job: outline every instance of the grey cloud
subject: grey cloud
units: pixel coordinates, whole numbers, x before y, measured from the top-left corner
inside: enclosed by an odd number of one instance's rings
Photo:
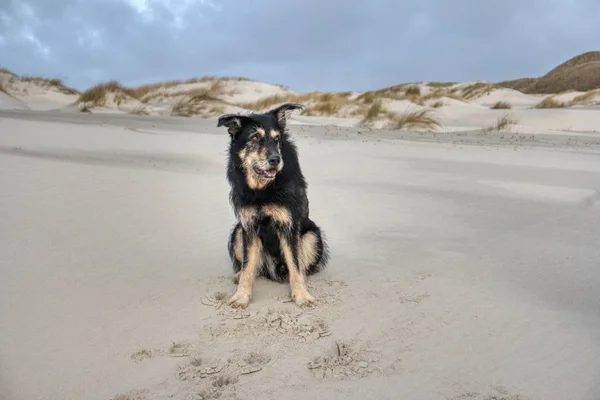
[[[239,75],[269,82],[285,84],[299,90],[361,90],[409,81],[428,80],[507,79],[541,74],[558,63],[576,54],[593,49],[600,34],[600,3],[594,0],[569,1],[565,0],[492,1],[466,0],[373,0],[369,3],[357,0],[340,1],[306,0],[302,2],[263,0],[242,3],[238,0],[206,1],[146,1],[151,12],[141,15],[126,0],[6,0],[0,4],[0,64],[22,74],[64,77],[68,84],[81,88],[110,79],[117,79],[126,84],[139,84],[152,81],[185,78],[207,74]],[[22,38],[25,28],[49,51],[45,57],[36,43]],[[187,5],[182,11],[172,9],[172,4]]]

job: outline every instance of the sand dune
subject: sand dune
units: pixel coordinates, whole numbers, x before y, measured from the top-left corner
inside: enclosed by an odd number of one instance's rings
[[[84,111],[94,113],[105,113],[202,118],[213,118],[224,113],[261,111],[286,102],[301,102],[306,108],[301,117],[309,123],[357,127],[373,129],[389,129],[443,132],[474,130],[530,134],[538,131],[557,132],[599,132],[600,88],[585,92],[572,91],[550,94],[528,94],[490,82],[478,81],[451,83],[422,82],[410,83],[364,92],[327,93],[323,92],[301,93],[282,86],[238,78],[203,77],[184,81],[170,81],[129,88],[117,82],[107,82],[80,93],[63,85],[61,81],[38,78],[20,77],[9,72],[0,72],[0,83],[6,91],[3,95],[0,109],[28,108],[35,110],[60,110],[66,112]]]
[[[4,92],[0,91],[0,110],[25,110],[30,108],[19,100]]]

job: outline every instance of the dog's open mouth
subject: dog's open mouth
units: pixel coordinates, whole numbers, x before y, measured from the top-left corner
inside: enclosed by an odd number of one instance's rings
[[[267,170],[261,169],[257,167],[254,167],[254,172],[258,175],[265,178],[271,179],[275,178],[276,175],[278,171],[274,168],[268,169]]]

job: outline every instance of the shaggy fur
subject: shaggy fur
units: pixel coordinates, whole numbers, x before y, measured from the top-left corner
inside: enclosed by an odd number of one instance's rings
[[[231,187],[230,201],[238,221],[231,232],[227,247],[235,275],[234,281],[238,283],[237,291],[229,301],[230,306],[245,308],[251,299],[254,278],[260,275],[277,282],[289,281],[293,300],[299,306],[311,305],[315,300],[308,292],[304,278],[321,270],[327,263],[328,251],[324,236],[319,227],[309,217],[309,203],[306,192],[307,184],[300,167],[296,146],[289,137],[287,121],[292,112],[303,107],[298,104],[287,103],[262,114],[238,115],[231,114],[220,116],[217,125],[227,127],[230,137],[227,177]]]

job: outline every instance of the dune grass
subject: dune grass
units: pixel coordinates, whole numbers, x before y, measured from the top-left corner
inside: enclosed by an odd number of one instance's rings
[[[176,103],[172,110],[171,115],[174,116],[190,117],[195,116],[204,117],[204,118],[224,113],[226,103],[217,97],[211,95],[210,88],[204,91],[200,90],[190,95],[185,96]]]
[[[243,77],[231,76],[226,76],[220,77],[216,76],[206,75],[207,76],[196,77],[185,80],[172,80],[148,84],[143,85],[129,89],[130,95],[145,103],[154,98],[162,96],[176,96],[185,95],[190,92],[190,90],[166,94],[154,93],[162,89],[168,89],[180,85],[208,82],[212,82],[213,85],[219,85],[221,90],[225,81],[251,81],[248,79]],[[216,87],[212,89],[216,91]]]
[[[363,92],[356,100],[363,104],[371,104],[379,100],[386,98],[399,101],[406,100],[418,105],[424,106],[427,101],[438,99],[445,97],[463,101],[465,99],[455,91],[450,90],[446,87],[440,86],[433,91],[427,94],[423,94],[421,88],[416,85],[409,85],[403,84],[373,91]]]
[[[502,109],[512,109],[512,105],[510,103],[503,101],[499,101],[490,108],[495,110]]]
[[[395,129],[401,129],[424,128],[429,129],[434,128],[440,126],[439,122],[436,118],[431,115],[431,110],[424,109],[419,111],[407,112],[403,114],[394,114],[392,117],[392,124]]]
[[[343,107],[353,105],[353,103],[349,98],[350,92],[329,93],[317,92],[308,92],[310,93],[275,95],[263,98],[254,102],[236,104],[240,107],[259,112],[266,111],[274,107],[287,102],[309,103],[303,112],[304,115],[316,116],[319,115],[333,115],[339,112]]]
[[[455,82],[437,82],[433,81],[435,82],[428,82],[427,85],[432,88],[448,88],[448,87],[453,85],[457,83]]]
[[[77,90],[69,87],[64,84],[64,83],[61,79],[53,78],[49,78],[29,76],[22,76],[18,78],[24,82],[28,82],[35,83],[41,86],[46,87],[52,87],[58,90],[62,93],[68,95],[75,95],[81,93]]]
[[[491,132],[495,131],[499,132],[505,130],[510,127],[514,125],[518,124],[519,121],[515,118],[509,115],[509,114],[505,114],[502,116],[497,118],[497,120],[496,124],[485,129],[484,128],[484,132]]]
[[[0,84],[0,92],[2,92],[10,96],[10,94],[7,90],[2,84],[1,82]]]
[[[524,92],[526,91],[528,87],[529,87],[536,82],[538,78],[519,78],[519,79],[503,81],[497,83],[498,86],[519,91]]]
[[[478,82],[459,89],[457,88],[453,89],[453,93],[460,93],[461,97],[468,100],[472,100],[482,96],[490,94],[494,89],[498,89],[499,87],[498,85],[485,82]]]
[[[590,90],[582,94],[575,97],[572,102],[575,103],[585,103],[589,102],[595,98],[600,96],[600,89],[593,89],[595,90]]]
[[[115,93],[124,93],[130,96],[135,97],[131,91],[123,86],[117,81],[112,80],[108,82],[99,84],[81,93],[76,103],[83,103],[89,106],[101,106],[105,105],[106,101],[107,94],[112,92]]]
[[[419,86],[415,85],[410,85],[412,86],[407,87],[405,91],[406,96],[420,96],[421,94],[421,89]]]
[[[377,101],[365,109],[363,120],[361,121],[361,125],[367,125],[371,122],[377,120],[382,113],[387,113],[384,109],[381,101]]]
[[[569,106],[569,104],[565,102],[562,102],[554,98],[554,96],[549,96],[543,100],[534,107],[537,109],[550,109],[565,108]]]
[[[506,114],[497,119],[496,130],[500,131],[510,126],[518,124],[518,120],[512,117],[508,114]]]

